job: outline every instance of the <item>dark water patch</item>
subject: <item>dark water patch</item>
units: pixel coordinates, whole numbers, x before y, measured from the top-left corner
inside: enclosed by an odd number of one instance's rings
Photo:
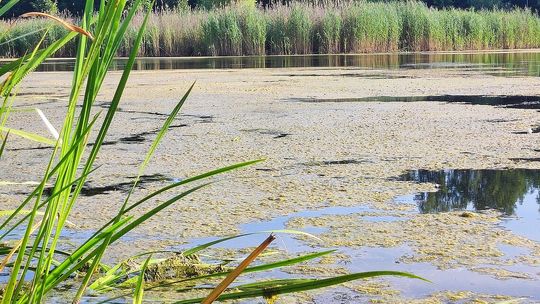
[[[143,111],[127,110],[120,108],[118,108],[118,112],[136,114],[143,114],[155,116],[161,116],[168,117],[169,115],[170,114],[164,113],[147,111]],[[108,109],[108,106],[107,107]]]
[[[280,134],[279,134],[273,137],[275,139],[283,138],[288,136],[293,134],[286,133],[282,133]]]
[[[376,74],[349,73],[329,74],[318,74],[315,73],[311,74],[278,74],[274,76],[293,77],[346,77],[353,78],[376,79],[401,79],[416,78],[412,76],[398,75],[386,74],[382,73]]]
[[[274,139],[278,139],[286,137],[293,135],[293,134],[285,132],[279,130],[265,129],[261,129],[255,128],[257,129],[245,129],[241,130],[241,131],[249,133],[257,133],[263,135],[272,135]]]
[[[257,168],[254,170],[259,171],[266,172],[270,172],[277,171],[276,169],[270,168]]]
[[[518,162],[540,162],[540,158],[510,158],[510,160]]]
[[[525,131],[521,131],[511,132],[514,134],[521,134],[519,135],[527,134],[531,134],[540,133],[540,127],[535,127],[533,128],[528,129],[530,130]]]
[[[449,169],[440,171],[418,170],[411,171],[401,176],[399,180],[423,183],[433,183],[438,185],[438,192],[425,192],[417,194],[414,199],[422,213],[432,213],[459,210],[479,210],[496,209],[509,216],[514,215],[523,203],[526,196],[532,193],[536,193],[537,199],[533,202],[539,210],[540,198],[538,192],[540,188],[540,170],[528,169],[517,169],[497,170],[493,169],[477,170],[466,169],[460,170]]]
[[[352,102],[434,102],[461,103],[475,105],[488,105],[506,108],[523,109],[540,109],[540,96],[502,95],[495,95],[491,96],[487,95],[434,95],[430,96],[378,96],[355,98],[342,98],[328,99],[324,98],[320,99],[316,98],[299,98],[291,99],[291,101],[314,103],[329,103]]]
[[[135,135],[130,136],[126,137],[123,137],[118,140],[118,142],[127,143],[140,143],[145,141],[146,139],[143,134],[137,134]],[[144,133],[148,133],[150,132],[146,132]]]
[[[195,123],[214,123],[214,121],[215,117],[211,115],[199,115],[187,114],[181,115],[185,117],[190,117],[195,118]]]
[[[313,161],[305,163],[303,163],[303,165],[308,166],[324,166],[341,165],[362,164],[367,162],[369,162],[365,160],[349,159],[345,159],[343,160],[333,160],[317,161]]]
[[[133,186],[133,180],[128,182],[124,182],[103,186],[93,186],[89,184],[83,186],[81,191],[81,195],[85,196],[90,197],[98,195],[104,195],[114,191],[128,192]],[[144,175],[140,177],[137,187],[144,188],[146,185],[157,182],[169,181],[171,179],[161,174],[155,174],[151,175]],[[136,177],[127,177],[134,180]]]
[[[485,122],[492,123],[498,123],[515,122],[520,120],[518,119],[489,119],[485,120]]]
[[[135,144],[142,143],[148,140],[147,137],[148,136],[154,135],[159,133],[161,129],[156,129],[154,130],[148,131],[144,131],[139,133],[124,137],[119,138],[118,140],[112,141],[106,141],[102,144],[105,145],[115,145],[120,143],[125,144]],[[171,129],[180,128],[188,126],[187,124],[181,124],[177,125],[173,125],[169,126],[169,130]],[[91,146],[94,144],[88,144]]]
[[[25,151],[42,150],[52,150],[55,148],[51,146],[42,146],[40,147],[34,147],[16,148],[6,148],[6,151]]]

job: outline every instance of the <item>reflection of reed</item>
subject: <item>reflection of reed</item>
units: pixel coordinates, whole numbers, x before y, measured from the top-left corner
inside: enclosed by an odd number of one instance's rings
[[[212,57],[156,58],[149,57],[136,59],[135,70],[203,69],[260,68],[324,67],[355,67],[371,69],[425,68],[434,68],[438,67],[449,68],[471,69],[493,73],[494,69],[501,75],[523,75],[540,76],[540,53],[501,53],[443,54],[425,54],[421,53],[405,54],[349,55],[313,55],[291,56],[260,56]],[[40,67],[39,71],[68,71],[73,69],[73,62],[68,60],[54,60],[48,62]],[[118,59],[113,62],[111,69],[120,70],[124,68],[126,59]]]

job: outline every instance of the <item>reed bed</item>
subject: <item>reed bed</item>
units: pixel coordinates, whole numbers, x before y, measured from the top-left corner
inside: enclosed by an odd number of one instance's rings
[[[276,5],[266,8],[258,8],[253,5],[235,4],[210,10],[197,9],[189,10],[166,10],[152,13],[139,55],[144,56],[220,56],[243,55],[280,55],[322,53],[356,53],[414,51],[447,51],[534,48],[540,47],[540,20],[537,14],[526,9],[502,10],[482,10],[438,9],[430,8],[421,2],[365,2],[361,1],[336,4],[320,3],[293,3],[289,5]],[[44,45],[64,34],[63,30],[42,20],[1,21],[0,28],[4,34],[0,38],[0,53],[7,57],[21,56],[41,38],[41,30],[49,29],[49,35]],[[126,57],[144,19],[141,14],[134,18],[134,25],[126,34],[117,55]],[[55,56],[73,57],[75,45],[70,45]],[[11,40],[23,33],[34,33],[17,40]]]

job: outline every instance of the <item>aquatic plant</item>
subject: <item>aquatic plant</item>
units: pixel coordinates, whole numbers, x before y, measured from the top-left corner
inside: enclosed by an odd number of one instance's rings
[[[540,47],[540,19],[536,13],[526,9],[473,11],[457,9],[435,9],[427,7],[423,2],[408,1],[404,2],[386,2],[344,1],[336,5],[315,1],[287,5],[275,4],[266,8],[243,4],[221,5],[211,10],[197,9],[167,9],[153,12],[150,17],[139,55],[148,56],[238,55],[329,53],[361,53],[372,52],[503,49]],[[4,34],[0,39],[0,53],[5,57],[21,56],[41,40],[43,31],[48,27],[49,35],[45,36],[44,45],[49,45],[66,32],[48,20],[6,20],[0,21]],[[144,19],[141,12],[137,12],[133,19],[133,27],[127,30],[118,52],[119,56],[128,56],[133,42]],[[70,57],[75,55],[76,45],[72,43],[57,52],[56,56]],[[67,15],[63,19],[72,19]]]

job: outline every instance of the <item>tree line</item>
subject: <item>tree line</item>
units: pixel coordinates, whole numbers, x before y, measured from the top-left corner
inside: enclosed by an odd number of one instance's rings
[[[540,0],[421,0],[431,7],[442,8],[452,7],[466,9],[470,8],[475,9],[491,9],[495,8],[504,9],[519,7],[525,8],[526,7],[536,10],[540,9]],[[11,16],[16,16],[29,11],[58,12],[66,12],[72,15],[77,15],[81,14],[84,8],[85,1],[79,0],[32,0],[28,1],[20,1],[11,11]],[[199,7],[209,9],[213,7],[225,5],[236,0],[156,0],[155,5],[155,9],[182,9]],[[265,6],[269,5],[275,0],[256,0],[258,4]],[[295,0],[279,0],[282,2],[290,2]],[[240,1],[255,2],[255,0],[238,0]],[[387,2],[400,0],[377,0]],[[314,2],[328,2],[324,1],[303,0]],[[95,0],[96,6],[99,0]],[[376,0],[370,2],[378,2]]]

